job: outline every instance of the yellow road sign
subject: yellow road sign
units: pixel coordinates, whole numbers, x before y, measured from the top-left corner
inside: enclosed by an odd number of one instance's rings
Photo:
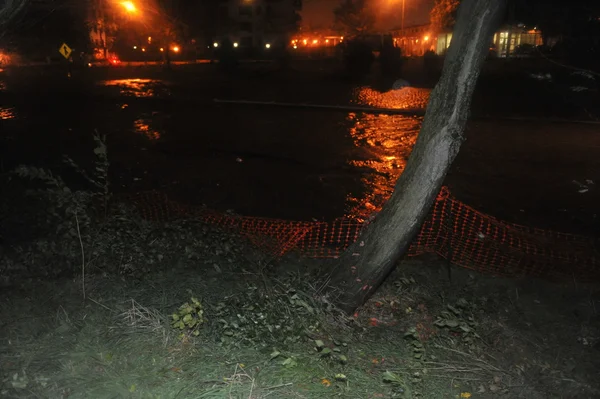
[[[67,59],[69,58],[72,52],[72,49],[65,43],[63,43],[61,47],[59,49],[60,54]]]

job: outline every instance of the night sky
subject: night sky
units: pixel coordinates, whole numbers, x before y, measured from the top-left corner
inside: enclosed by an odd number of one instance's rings
[[[519,22],[530,24],[537,24],[542,16],[554,9],[558,20],[564,15],[566,7],[570,14],[593,15],[600,15],[600,0],[512,0],[512,16]],[[304,0],[302,13],[303,25],[313,28],[330,28],[334,21],[333,10],[342,0]],[[400,27],[401,23],[402,0],[370,0],[378,3],[378,21],[377,29],[384,30]],[[405,0],[405,26],[411,26],[429,23],[429,13],[435,0]]]
[[[302,15],[303,23],[316,28],[325,28],[329,27],[334,23],[333,10],[340,2],[340,0],[304,0]],[[378,15],[378,29],[390,29],[400,26],[401,22],[401,18],[402,0],[375,0],[382,4],[378,8],[380,11]],[[428,23],[429,19],[429,12],[433,5],[433,0],[405,0],[405,25],[408,26]]]

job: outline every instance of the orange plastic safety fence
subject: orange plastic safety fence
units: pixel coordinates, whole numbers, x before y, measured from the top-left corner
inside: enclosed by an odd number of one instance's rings
[[[445,187],[438,196],[425,223],[408,251],[409,257],[427,253],[436,253],[447,259],[453,264],[478,271],[507,276],[536,276],[555,277],[566,274],[587,279],[600,279],[600,257],[598,253],[596,240],[587,237],[527,227],[501,221],[477,211],[452,197]],[[237,216],[186,206],[168,199],[164,194],[156,192],[144,192],[128,198],[146,219],[163,221],[181,218],[194,218],[219,227],[229,229],[245,237],[262,250],[274,256],[281,256],[291,251],[297,251],[303,256],[314,258],[331,258],[339,256],[349,245],[356,241],[364,224],[354,219],[343,218],[328,222],[300,222]]]

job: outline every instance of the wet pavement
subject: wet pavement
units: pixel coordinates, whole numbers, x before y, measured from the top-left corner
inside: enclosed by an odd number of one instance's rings
[[[320,72],[296,77],[272,77],[260,70],[250,75],[233,78],[224,77],[207,66],[202,70],[181,70],[166,76],[146,69],[102,71],[87,75],[53,79],[52,71],[43,79],[26,80],[18,73],[0,73],[0,166],[4,172],[21,163],[48,167],[76,186],[85,188],[85,182],[61,161],[66,154],[86,169],[93,166],[93,131],[107,135],[112,188],[116,193],[158,189],[183,202],[246,215],[303,220],[329,220],[346,214],[366,218],[389,196],[415,142],[423,118],[417,116],[377,115],[323,110],[216,105],[213,98],[316,103],[336,105],[352,104],[405,109],[425,107],[431,90],[424,88],[379,91],[367,86],[352,84]],[[502,219],[548,228],[596,235],[600,233],[596,205],[600,199],[600,162],[596,155],[600,147],[600,125],[571,123],[509,121],[502,119],[475,119],[468,125],[467,140],[447,180],[454,194],[466,203]],[[479,101],[475,108],[486,110]]]

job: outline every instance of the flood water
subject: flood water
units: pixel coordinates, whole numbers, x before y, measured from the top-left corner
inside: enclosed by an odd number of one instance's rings
[[[339,105],[356,104],[378,107],[414,109],[426,107],[430,90],[421,88],[380,91],[361,85],[348,86],[322,83],[281,85],[253,80],[251,85],[208,78],[173,78],[100,76],[66,88],[51,84],[41,89],[26,89],[0,73],[0,165],[3,173],[20,164],[43,166],[60,174],[73,186],[85,188],[86,182],[62,161],[65,154],[87,170],[93,169],[93,133],[105,134],[107,139],[112,190],[117,193],[159,190],[184,203],[247,215],[295,220],[329,220],[345,215],[362,218],[368,217],[388,198],[416,140],[422,119],[416,116],[378,115],[298,108],[255,107],[214,104],[213,98],[291,102]],[[599,163],[591,149],[600,146],[600,139],[593,126],[571,125],[531,126],[516,122],[479,121],[470,123],[465,145],[446,182],[461,200],[496,216],[542,227],[594,233],[599,230],[594,205],[600,197],[600,191],[593,187],[583,196],[572,181],[600,181]]]
[[[75,98],[60,95],[54,103],[24,102],[0,109],[3,121],[2,167],[7,170],[21,163],[43,166],[59,171],[75,184],[84,184],[61,162],[64,154],[88,169],[93,161],[93,131],[107,135],[113,190],[121,193],[158,189],[183,202],[250,215],[290,219],[327,220],[349,214],[360,217],[372,212],[390,193],[393,183],[402,170],[418,133],[420,119],[400,116],[382,116],[300,109],[218,106],[209,102],[201,103],[169,102],[177,93],[168,82],[155,79],[113,79],[97,81],[90,96]],[[426,103],[428,90],[407,88],[404,95],[398,96],[395,106],[410,108]],[[369,88],[354,87],[348,101],[374,106],[367,98],[374,95]]]

